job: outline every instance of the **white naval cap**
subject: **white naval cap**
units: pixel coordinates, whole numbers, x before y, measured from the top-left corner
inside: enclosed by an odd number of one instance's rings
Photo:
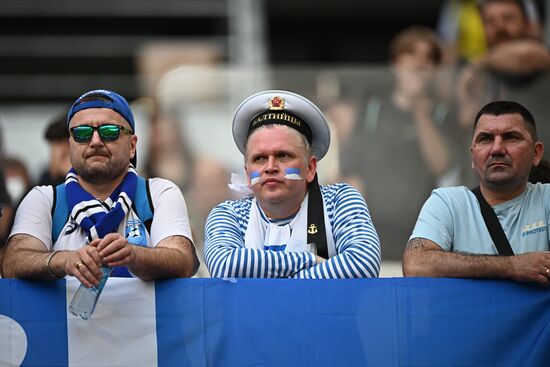
[[[304,135],[310,143],[314,154],[318,160],[322,159],[327,152],[330,144],[330,132],[326,118],[317,106],[303,96],[292,92],[281,90],[267,90],[255,94],[247,98],[240,104],[235,113],[232,128],[234,140],[239,150],[244,154],[246,142],[251,132],[258,127],[269,124],[280,124],[292,127]]]

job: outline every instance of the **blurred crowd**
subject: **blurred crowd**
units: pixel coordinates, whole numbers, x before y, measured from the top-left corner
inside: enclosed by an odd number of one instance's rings
[[[437,187],[455,185],[475,186],[476,182],[469,152],[475,113],[485,104],[493,100],[512,100],[522,103],[534,112],[540,139],[545,143],[550,135],[548,121],[550,110],[544,100],[547,93],[547,71],[550,67],[550,55],[543,41],[539,13],[533,1],[491,0],[447,0],[442,6],[438,30],[413,26],[399,32],[389,46],[389,82],[385,88],[365,88],[363,93],[345,96],[327,109],[335,124],[340,147],[339,151],[341,179],[353,183],[364,194],[381,240],[383,259],[399,261],[421,207],[432,190]],[[533,172],[533,181],[544,179]],[[538,172],[545,170],[539,166]]]
[[[383,261],[400,261],[421,206],[434,188],[452,185],[474,186],[476,182],[469,153],[475,111],[490,101],[500,99],[513,100],[521,103],[533,112],[541,141],[546,142],[550,134],[550,104],[546,102],[550,56],[543,40],[540,12],[533,0],[445,0],[442,4],[436,29],[412,26],[398,32],[388,47],[388,64],[384,77],[363,83],[338,81],[338,91],[330,93],[314,89],[308,97],[319,102],[331,123],[333,144],[328,156],[319,167],[330,173],[321,175],[326,183],[345,181],[351,183],[363,193],[381,240]],[[170,179],[180,187],[187,202],[197,254],[202,257],[205,220],[211,208],[222,201],[236,198],[240,195],[229,190],[230,169],[224,162],[194,150],[179,114],[159,103],[150,102],[147,108],[148,147],[145,161],[140,163],[142,174]],[[49,148],[49,163],[40,174],[30,174],[23,161],[1,149],[0,196],[3,211],[0,226],[1,243],[8,235],[14,211],[26,192],[34,185],[55,185],[61,182],[70,167],[65,116],[61,114],[50,121],[44,132],[44,142]],[[547,181],[549,164],[546,160],[532,175],[532,181]],[[201,259],[202,265],[197,277],[209,276]],[[31,177],[40,177],[34,183]],[[305,90],[295,90],[307,95]]]

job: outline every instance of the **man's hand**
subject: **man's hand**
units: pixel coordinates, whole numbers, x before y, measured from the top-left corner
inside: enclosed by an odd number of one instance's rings
[[[131,244],[121,235],[117,233],[109,233],[104,238],[92,241],[91,246],[97,246],[97,250],[104,265],[111,267],[118,266],[132,266],[135,261],[135,246]]]
[[[485,92],[488,81],[486,69],[480,63],[472,63],[464,68],[457,79],[456,86],[457,101],[459,106],[458,114],[459,126],[464,131],[468,131],[472,128],[477,111],[478,111],[487,99]]]
[[[88,287],[98,285],[102,275],[101,267],[102,261],[95,246],[87,245],[75,251],[64,251],[62,255],[64,259],[63,268],[67,275],[72,275],[79,279],[81,283]]]
[[[546,286],[550,285],[550,252],[546,251],[544,252],[536,252],[523,254],[512,257],[512,279],[525,282],[536,282],[542,285]]]
[[[499,72],[518,75],[527,75],[538,72],[547,71],[550,69],[550,54],[545,44],[537,40],[524,39],[505,42],[490,49],[487,54],[476,60],[476,63],[483,66],[488,69]]]
[[[415,98],[411,108],[412,113],[415,118],[415,122],[423,121],[427,119],[431,120],[434,107],[434,102],[430,97],[423,93],[423,94],[419,95]]]

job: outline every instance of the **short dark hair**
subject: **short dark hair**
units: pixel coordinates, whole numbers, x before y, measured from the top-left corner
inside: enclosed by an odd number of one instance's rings
[[[475,118],[473,129],[474,133],[477,126],[479,120],[482,115],[490,115],[497,116],[505,114],[520,114],[530,134],[535,142],[538,141],[538,137],[536,129],[535,119],[529,110],[520,104],[516,102],[510,101],[494,101],[487,104],[479,110]]]
[[[66,124],[66,118],[64,114],[62,114],[53,118],[49,123],[46,129],[44,134],[44,138],[49,142],[51,142],[69,139],[69,131]]]
[[[525,19],[528,19],[528,15],[526,5],[524,0],[478,0],[478,4],[480,12],[482,13],[485,6],[492,3],[503,3],[501,2],[515,4],[520,10],[522,14]]]

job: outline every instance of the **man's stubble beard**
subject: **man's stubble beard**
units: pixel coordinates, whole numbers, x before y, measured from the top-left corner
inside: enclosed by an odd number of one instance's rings
[[[119,162],[118,164],[114,162],[110,161],[109,163],[102,166],[90,166],[83,162],[74,166],[75,171],[80,178],[91,184],[103,184],[114,180],[119,177],[126,172],[129,166],[129,163],[125,163]]]

